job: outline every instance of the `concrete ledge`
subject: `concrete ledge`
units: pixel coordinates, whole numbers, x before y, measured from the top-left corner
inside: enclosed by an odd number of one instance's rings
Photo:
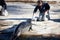
[[[25,32],[27,33],[22,33],[21,36],[26,36],[27,37],[34,36],[38,36],[49,37],[60,37],[60,34],[38,34],[35,32]]]
[[[43,37],[55,37],[60,38],[60,34],[38,34],[40,35],[35,34],[33,35],[21,34],[22,37],[33,37],[31,36],[40,37],[38,36]]]

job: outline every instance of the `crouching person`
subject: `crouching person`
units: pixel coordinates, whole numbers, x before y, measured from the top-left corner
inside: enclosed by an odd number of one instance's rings
[[[0,8],[1,6],[0,11],[0,15],[3,16],[7,16],[8,14],[7,10],[7,6],[5,0],[0,0]]]
[[[48,3],[43,3],[43,1],[40,0],[37,2],[37,6],[35,8],[33,13],[36,13],[39,8],[39,12],[41,12],[39,13],[39,16],[38,18],[37,21],[43,21],[46,20],[46,18],[49,20],[50,20],[50,17],[49,17],[49,9],[50,9],[50,7]],[[46,15],[48,16],[46,17]],[[47,14],[48,14],[48,15]]]

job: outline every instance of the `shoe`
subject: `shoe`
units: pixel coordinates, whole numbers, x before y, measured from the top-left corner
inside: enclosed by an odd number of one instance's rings
[[[38,18],[37,21],[40,21]]]
[[[43,21],[45,20],[40,20]]]

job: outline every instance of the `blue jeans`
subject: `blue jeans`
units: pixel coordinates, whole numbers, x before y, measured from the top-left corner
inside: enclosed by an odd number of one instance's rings
[[[44,12],[39,14],[39,18],[40,22],[41,20],[45,20],[46,17],[49,21],[50,20],[49,11],[46,13]]]

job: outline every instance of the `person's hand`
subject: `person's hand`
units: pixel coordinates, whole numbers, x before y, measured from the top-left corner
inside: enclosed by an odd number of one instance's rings
[[[34,20],[35,16],[35,15],[34,11],[32,15],[32,20]]]
[[[8,15],[8,11],[6,10],[4,10],[3,13],[4,16],[7,16]]]
[[[2,10],[2,6],[0,6],[0,12]]]

